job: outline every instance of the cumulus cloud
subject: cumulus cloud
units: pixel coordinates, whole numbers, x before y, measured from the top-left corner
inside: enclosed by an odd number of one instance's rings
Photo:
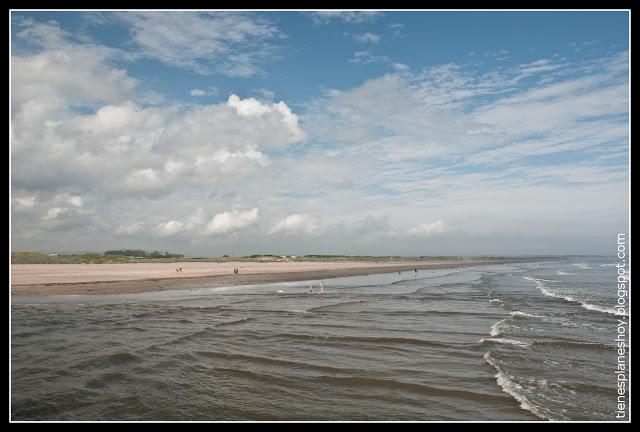
[[[39,33],[47,43],[36,44],[36,49],[12,53],[12,78],[12,138],[11,142],[13,203],[17,214],[12,223],[17,239],[52,237],[57,230],[64,230],[65,236],[75,226],[80,240],[82,236],[134,235],[141,239],[164,239],[168,241],[201,235],[206,221],[203,208],[194,216],[182,217],[208,197],[213,184],[222,190],[234,190],[238,185],[264,175],[270,159],[265,152],[273,148],[284,148],[305,139],[305,133],[299,125],[297,116],[285,102],[269,103],[232,96],[231,103],[191,106],[167,104],[162,106],[148,105],[145,93],[138,91],[139,81],[130,77],[126,71],[113,66],[113,60],[122,58],[118,52],[95,44],[72,39],[55,24],[43,29],[37,22],[28,22],[25,27]],[[201,200],[191,199],[202,192]]]
[[[160,236],[169,236],[174,235],[181,232],[185,229],[183,223],[178,221],[167,221],[169,222],[158,224],[156,227],[156,234]]]
[[[225,234],[245,229],[250,227],[257,223],[259,208],[252,208],[251,210],[245,211],[234,210],[217,214],[213,217],[206,227],[206,234]]]
[[[270,234],[276,234],[280,233],[285,234],[310,234],[315,232],[319,229],[319,225],[317,219],[307,214],[293,214],[286,217],[275,224],[270,231]]]
[[[135,237],[136,246],[208,254],[296,248],[307,254],[305,235],[313,239],[314,250],[359,253],[432,253],[477,250],[499,237],[504,246],[524,229],[540,238],[561,233],[579,238],[584,232],[617,232],[626,221],[618,200],[625,192],[628,145],[628,52],[579,63],[550,59],[490,70],[469,64],[447,64],[418,69],[364,50],[354,60],[386,64],[393,73],[368,79],[356,87],[328,90],[319,98],[296,105],[283,101],[274,104],[272,93],[247,90],[254,98],[232,93],[225,102],[210,104],[151,103],[141,88],[146,86],[123,69],[123,53],[78,39],[53,24],[42,25],[25,22],[17,39],[33,38],[31,49],[12,52],[11,147],[14,245],[41,248],[40,244],[86,247]],[[225,73],[212,62],[176,52],[181,43],[172,40],[165,52],[153,40],[145,56],[160,55],[166,64],[213,73]],[[247,72],[261,63],[255,58],[246,58]],[[515,241],[511,250],[526,252],[526,247]],[[267,216],[265,223],[258,223],[258,207]],[[355,21],[335,15],[330,20],[347,23]],[[195,98],[208,90],[193,88]],[[219,234],[214,243],[203,234]],[[259,29],[245,41],[258,39]],[[185,39],[207,30],[201,27]],[[243,59],[230,59],[240,68]],[[142,30],[131,34],[142,39]]]
[[[270,116],[276,118],[286,126],[291,134],[291,142],[295,142],[303,140],[305,136],[304,132],[298,127],[298,118],[284,102],[280,101],[279,103],[265,104],[253,98],[241,99],[233,93],[228,99],[227,104],[234,109],[241,116],[250,119]]]
[[[282,148],[305,139],[305,134],[298,123],[297,117],[285,103],[264,104],[254,99],[242,99],[232,94],[229,102],[183,109],[170,106],[165,108],[143,107],[131,101],[116,105],[103,105],[93,114],[78,114],[51,109],[43,112],[41,118],[19,114],[14,117],[13,161],[26,169],[13,172],[13,184],[20,188],[36,190],[70,187],[86,187],[87,191],[97,189],[112,196],[139,195],[158,198],[169,194],[180,185],[208,182],[228,176],[232,171],[238,177],[250,171],[252,167],[265,167],[269,160],[262,148]],[[13,94],[20,95],[24,88],[19,83],[13,86]],[[40,147],[40,142],[48,142],[48,147]],[[41,157],[33,158],[35,150]],[[82,183],[75,182],[80,177],[84,179]]]
[[[63,31],[57,26],[48,25],[45,49],[33,55],[13,55],[11,59],[12,79],[12,96],[11,103],[13,115],[19,117],[47,114],[50,110],[68,106],[68,104],[89,105],[101,102],[117,102],[126,100],[139,83],[137,79],[130,77],[125,70],[110,66],[106,63],[117,57],[118,52],[102,46],[79,44],[67,40]],[[46,24],[28,23],[28,28],[19,34],[17,38],[24,38],[31,34],[28,30],[40,32]]]

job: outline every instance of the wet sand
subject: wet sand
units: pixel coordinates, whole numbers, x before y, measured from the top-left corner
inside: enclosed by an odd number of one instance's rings
[[[12,265],[11,272],[12,276],[11,295],[105,294],[119,294],[169,290],[299,281],[393,272],[456,267],[513,262],[518,260],[480,260],[440,261],[427,261],[382,263],[362,262],[280,262],[274,263],[246,262],[234,262],[216,263],[212,262],[99,264],[32,264]],[[232,270],[238,266],[239,275],[234,275]],[[177,274],[176,267],[183,267],[183,272]]]

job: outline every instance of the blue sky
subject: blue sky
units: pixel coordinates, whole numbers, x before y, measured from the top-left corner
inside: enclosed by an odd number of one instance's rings
[[[609,238],[627,226],[628,148],[628,12],[246,12],[12,12],[12,17],[12,238],[15,249],[142,247],[172,248],[188,253],[222,254],[231,249],[246,253],[480,254],[491,253],[605,253]]]

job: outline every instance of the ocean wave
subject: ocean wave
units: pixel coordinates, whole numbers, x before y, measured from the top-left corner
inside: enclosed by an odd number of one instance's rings
[[[618,313],[616,309],[612,308],[605,307],[598,305],[591,304],[589,303],[581,302],[581,305],[586,309],[600,312],[610,314],[621,316],[627,316],[627,313],[622,314]]]
[[[246,318],[240,319],[231,321],[223,322],[216,325],[215,327],[220,327],[237,324],[253,321],[254,321],[254,318],[248,317]]]
[[[558,270],[557,273],[559,275],[577,275],[577,273],[563,272],[565,271]]]
[[[360,371],[355,369],[336,367],[291,360],[268,357],[234,353],[228,353],[212,351],[198,351],[193,354],[204,357],[213,358],[232,361],[234,364],[241,361],[257,364],[266,365],[289,368],[299,368],[319,370],[325,372],[350,374]]]
[[[598,342],[592,342],[572,340],[566,339],[562,340],[556,339],[552,339],[550,340],[536,340],[530,343],[533,346],[546,346],[566,348],[568,347],[579,348],[597,349],[608,350],[614,350],[617,345]],[[626,347],[630,349],[630,345]]]
[[[555,282],[559,282],[561,281],[550,279],[546,279],[538,278],[527,276],[522,276],[524,279],[535,282],[536,284],[540,283],[549,282],[553,283]]]
[[[516,401],[520,402],[520,408],[525,410],[544,420],[552,420],[542,413],[539,408],[532,404],[524,394],[524,388],[511,379],[500,367],[496,359],[491,354],[491,352],[486,352],[484,356],[485,361],[497,371],[495,377],[498,385],[504,392],[512,396]]]
[[[286,387],[290,387],[294,384],[291,379],[284,378],[257,370],[250,370],[234,368],[221,368],[217,367],[212,370],[216,372],[223,372],[226,374],[245,379],[260,381],[263,383],[269,383],[278,384]]]
[[[466,390],[462,390],[432,386],[420,383],[411,383],[390,379],[366,377],[354,376],[343,377],[335,376],[321,376],[316,379],[322,382],[338,385],[345,386],[349,388],[360,387],[374,387],[395,390],[409,391],[414,393],[437,396],[448,396],[472,400],[492,400],[501,401],[505,399],[500,396]]]
[[[129,352],[118,352],[106,356],[103,360],[110,364],[119,365],[137,361],[142,360],[139,356]]]
[[[481,343],[489,342],[509,345],[527,348],[531,347],[531,343],[517,340],[513,339],[503,338],[484,338],[479,341]]]
[[[568,302],[578,304],[585,309],[602,313],[620,316],[627,316],[626,312],[623,314],[619,314],[616,309],[594,304],[581,300],[569,295],[565,295],[555,292],[543,287],[540,287],[540,290],[547,296],[564,300]]]
[[[523,277],[523,278],[534,282],[543,294],[549,297],[556,298],[569,302],[578,304],[585,309],[618,316],[629,316],[626,312],[623,314],[618,313],[616,309],[595,304],[576,298],[570,295],[562,294],[552,290],[545,286],[544,282],[557,282],[557,281],[528,277]]]
[[[394,344],[407,345],[426,346],[446,348],[451,348],[450,344],[442,342],[421,339],[392,337],[368,336],[334,336],[328,335],[324,336],[320,335],[311,335],[295,333],[282,333],[273,336],[276,337],[296,340],[319,341],[346,343],[363,343],[379,345],[384,344]]]
[[[327,305],[319,306],[307,309],[307,312],[315,312],[327,310],[331,311],[330,307],[331,308],[337,306],[341,306],[355,304],[367,303],[369,301],[365,300],[360,300],[356,301],[351,301],[335,303]]]
[[[512,313],[509,314],[514,318],[518,319],[519,318],[539,318],[544,319],[548,318],[548,317],[541,315],[537,315],[524,312],[518,310],[510,312]]]
[[[501,335],[503,330],[504,330],[505,325],[508,318],[499,321],[493,324],[490,330],[490,336],[495,337]]]

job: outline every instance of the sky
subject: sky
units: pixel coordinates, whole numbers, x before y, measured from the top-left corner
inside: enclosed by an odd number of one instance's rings
[[[65,252],[139,248],[203,256],[266,254],[455,255],[614,254],[618,234],[629,230],[629,20],[627,11],[502,12],[386,11],[11,11],[11,57],[11,250]]]

